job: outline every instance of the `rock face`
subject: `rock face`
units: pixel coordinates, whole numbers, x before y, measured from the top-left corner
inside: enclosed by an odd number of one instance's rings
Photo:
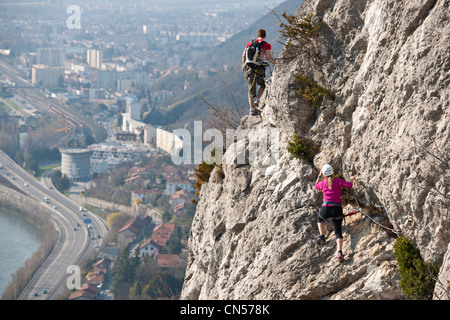
[[[262,100],[265,106],[261,117],[244,117],[240,128],[245,134],[236,138],[223,157],[222,174],[219,167],[213,170],[209,183],[203,185],[189,241],[189,260],[181,299],[402,299],[397,266],[392,250],[396,234],[408,235],[419,248],[425,261],[449,266],[450,221],[449,108],[450,94],[450,31],[449,0],[408,1],[364,0],[317,0],[304,2],[297,12],[300,17],[312,13],[324,21],[316,45],[322,63],[314,64],[300,50],[294,58],[288,59],[285,51],[278,61],[270,84]],[[354,211],[360,205],[365,211],[347,218],[343,226],[345,263],[337,263],[335,237],[331,226],[327,224],[327,244],[318,248],[310,240],[318,235],[316,216],[323,197],[313,189],[318,170],[324,163],[329,163],[345,177],[356,176],[356,185],[350,193],[355,201],[344,208],[344,212]],[[294,75],[299,73],[305,74],[336,94],[335,102],[325,101],[319,109],[297,95],[298,84]],[[295,133],[321,146],[312,164],[293,158],[285,148]],[[266,134],[274,139],[268,139],[268,152],[252,158],[248,151],[234,150],[245,138],[250,146]],[[447,267],[441,269],[440,282],[450,281]],[[242,154],[249,159],[246,163],[238,162]]]

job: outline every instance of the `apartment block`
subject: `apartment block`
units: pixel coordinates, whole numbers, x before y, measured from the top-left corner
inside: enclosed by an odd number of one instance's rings
[[[64,70],[63,68],[47,66],[48,65],[34,65],[32,68],[32,84],[36,86],[51,87],[56,87],[60,78],[64,79]]]

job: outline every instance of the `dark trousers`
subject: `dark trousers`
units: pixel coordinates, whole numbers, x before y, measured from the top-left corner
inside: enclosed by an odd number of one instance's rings
[[[342,233],[342,229],[343,211],[341,206],[322,206],[318,214],[317,220],[319,223],[323,223],[326,219],[331,218],[332,220],[333,225],[336,238],[343,238]]]

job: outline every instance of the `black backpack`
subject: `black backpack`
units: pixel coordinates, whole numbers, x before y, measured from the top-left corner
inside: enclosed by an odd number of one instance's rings
[[[262,65],[261,52],[262,45],[266,42],[264,41],[259,42],[255,40],[252,40],[252,44],[246,49],[246,58],[245,65],[249,66],[250,67],[257,65]]]

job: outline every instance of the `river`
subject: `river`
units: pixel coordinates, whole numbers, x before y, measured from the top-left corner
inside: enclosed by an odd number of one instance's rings
[[[0,209],[0,297],[3,293],[11,280],[11,274],[14,274],[24,263],[28,259],[32,256],[33,252],[37,251],[40,245],[43,240],[43,236],[40,230],[32,224],[22,218],[10,213],[5,212]]]

